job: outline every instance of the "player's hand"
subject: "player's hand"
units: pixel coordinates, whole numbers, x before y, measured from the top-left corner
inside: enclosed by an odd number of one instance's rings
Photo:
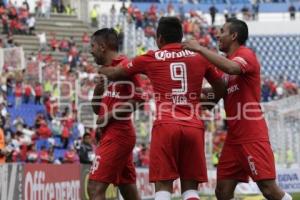
[[[185,49],[190,50],[196,52],[200,51],[199,49],[203,48],[202,47],[197,40],[191,39],[193,40],[189,40],[182,42],[182,48]]]

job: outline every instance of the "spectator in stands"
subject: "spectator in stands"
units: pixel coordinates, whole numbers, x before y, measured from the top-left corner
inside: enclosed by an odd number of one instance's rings
[[[70,147],[70,149],[65,152],[64,157],[64,163],[77,163],[79,161],[78,156],[74,147]]]
[[[68,41],[69,49],[71,49],[71,47],[76,46],[76,42],[74,36],[70,36],[69,40]]]
[[[23,5],[25,9],[29,12],[30,10],[30,8],[27,0],[26,0],[24,1],[23,1],[22,5]]]
[[[295,20],[296,16],[296,9],[294,5],[292,4],[291,4],[288,9],[290,16],[290,20]]]
[[[244,5],[241,10],[243,16],[243,20],[250,20],[251,14],[248,7],[245,5]]]
[[[261,88],[263,89],[261,89],[262,95],[262,101],[264,102],[268,102],[269,100],[270,94],[271,96],[271,91],[267,80],[266,79],[263,83]]]
[[[50,17],[51,7],[51,0],[43,0],[42,3],[43,1],[42,8],[42,12],[47,19],[51,18]]]
[[[10,48],[15,47],[14,38],[12,33],[10,31],[7,35],[7,38],[5,46],[6,48]]]
[[[17,108],[21,105],[22,101],[23,91],[22,83],[20,82],[18,82],[15,87],[15,107]]]
[[[110,10],[110,14],[113,15],[115,15],[116,11],[115,6],[113,3]]]
[[[37,104],[41,105],[41,99],[43,94],[43,90],[42,85],[38,82],[36,82],[34,90],[35,94],[35,104]]]
[[[89,49],[90,42],[90,38],[87,32],[83,32],[85,33],[82,35],[82,52],[87,53],[88,53]]]
[[[56,34],[55,33],[51,33],[52,37],[49,42],[50,48],[51,46],[52,51],[54,51],[58,50],[59,46],[59,42],[56,38]]]
[[[217,12],[218,12],[217,7],[216,9],[215,5],[213,5],[209,8],[209,12],[211,17],[211,25],[214,25],[215,21],[215,17]]]
[[[42,7],[43,3],[42,0],[36,0],[35,13],[37,18],[38,17],[42,17],[43,13],[42,15]]]
[[[143,143],[142,146],[142,147],[139,153],[138,152],[138,156],[140,161],[140,166],[143,167],[149,167],[150,160],[149,149],[145,146],[147,145]]]
[[[41,140],[42,138],[44,142],[44,144],[48,144],[48,138],[52,136],[52,133],[48,126],[48,125],[44,119],[41,119],[38,126],[37,127],[37,134]]]
[[[66,4],[68,5],[65,7],[65,12],[67,15],[71,15],[75,12],[75,8],[72,8],[70,4]]]
[[[40,163],[48,163],[49,161],[49,154],[47,148],[46,150],[46,146],[43,145],[41,148],[40,152],[39,153],[39,159]]]
[[[61,139],[61,140],[63,144],[63,148],[66,149],[68,148],[70,133],[71,135],[70,130],[64,123],[62,130]]]
[[[93,160],[94,160],[95,154],[93,152],[92,139],[90,134],[89,133],[85,133],[83,137],[83,140],[80,146],[80,148],[78,152],[80,160],[80,163],[85,164],[92,164]]]
[[[53,146],[50,146],[49,150],[48,148],[48,163],[54,163],[55,161],[54,151],[54,147]]]
[[[6,13],[2,13],[4,14],[1,14],[2,27],[3,29],[2,33],[4,34],[8,34],[9,33],[8,18],[7,14]],[[0,9],[1,11],[1,7]]]
[[[258,20],[259,6],[259,0],[251,0],[252,12],[252,19],[254,20]]]
[[[94,6],[90,12],[91,26],[97,28],[98,26],[98,13],[97,6]]]
[[[24,94],[24,101],[22,101],[26,104],[28,104],[30,101],[30,99],[32,92],[31,86],[27,83],[26,85],[25,83]]]
[[[70,11],[66,9],[64,5],[62,0],[58,0],[57,8],[56,8],[58,13],[64,13],[65,12],[70,15],[72,11],[73,10]],[[67,8],[69,8],[69,3],[68,6]]]
[[[39,51],[46,51],[47,49],[47,41],[46,34],[45,32],[41,32],[41,33],[35,35],[37,36],[39,40],[39,44],[40,46]]]
[[[27,19],[28,33],[29,35],[33,35],[33,31],[35,30],[35,25],[36,21],[34,15],[30,14],[29,18]]]
[[[67,39],[65,38],[67,37],[63,37],[63,38],[60,42],[59,46],[59,50],[64,52],[68,52],[69,50],[69,44]]]
[[[27,158],[26,162],[32,163],[36,163],[38,161],[39,155],[36,149],[36,145],[34,144],[30,144],[32,145],[29,145],[27,153]]]
[[[127,13],[127,9],[125,5],[125,3],[123,0],[122,5],[120,9],[120,13],[124,15],[124,17]]]

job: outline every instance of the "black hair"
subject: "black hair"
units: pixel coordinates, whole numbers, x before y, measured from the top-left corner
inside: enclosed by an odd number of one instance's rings
[[[91,134],[89,133],[85,133],[83,136],[83,138],[85,138],[89,136],[91,137]]]
[[[98,30],[91,36],[96,40],[97,40],[101,38],[105,43],[110,50],[118,51],[119,47],[119,41],[118,34],[115,29],[111,28],[105,28]]]
[[[237,40],[240,45],[244,45],[246,42],[248,38],[248,28],[247,24],[243,21],[235,18],[231,18],[226,21],[228,23],[230,23],[230,28],[229,26],[230,33],[232,33],[236,32],[237,34]]]
[[[166,43],[178,43],[182,41],[183,33],[182,26],[180,20],[176,17],[164,17],[160,18],[157,29],[157,37],[161,36]]]

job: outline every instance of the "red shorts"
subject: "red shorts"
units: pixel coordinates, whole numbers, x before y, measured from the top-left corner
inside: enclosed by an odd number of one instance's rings
[[[113,183],[114,185],[129,184],[136,184],[136,176],[135,167],[133,161],[132,151],[134,147],[136,138],[132,134],[128,134],[128,130],[124,130],[110,129],[103,134],[105,134],[101,140],[99,146],[97,147],[95,152],[96,156],[94,160],[90,170],[89,179],[92,180],[105,183]],[[125,140],[120,140],[120,138],[116,138],[119,134],[123,134],[120,136],[129,135]],[[110,136],[113,135],[113,137]]]
[[[204,144],[204,129],[174,124],[158,124],[153,127],[150,151],[150,157],[149,178],[150,182],[153,182],[165,180],[173,180],[179,177],[184,180],[195,180],[199,182],[207,182],[207,172],[205,155]]]
[[[252,142],[254,143],[238,144],[225,144],[223,148],[217,169],[217,179],[220,180],[229,179],[238,180],[241,182],[248,182],[249,175],[254,181],[264,180],[268,180],[275,179],[276,177],[274,158],[270,143],[268,142]]]

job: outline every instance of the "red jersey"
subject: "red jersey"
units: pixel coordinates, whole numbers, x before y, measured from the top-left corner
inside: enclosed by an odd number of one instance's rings
[[[114,107],[115,108],[119,106],[122,102],[127,102],[128,100],[133,99],[140,100],[142,97],[137,94],[132,86],[132,85],[122,83],[118,82],[110,82],[107,89],[103,95],[99,112],[99,116],[105,116],[105,113],[112,111]],[[112,127],[118,129],[126,130],[130,129],[131,130],[133,127],[131,119],[125,120],[120,120],[112,119],[106,127]],[[127,67],[129,61],[126,56],[121,55],[112,61],[112,66],[120,66]],[[136,76],[132,78],[132,82],[135,86],[136,87],[141,87],[140,79]],[[130,132],[132,135],[132,132],[128,130],[128,134]],[[130,114],[128,114],[129,118]]]
[[[228,134],[226,142],[232,144],[238,144],[259,141],[269,141],[267,126],[263,116],[260,104],[261,95],[260,65],[255,54],[251,49],[242,46],[234,52],[229,58],[231,60],[239,64],[241,69],[241,75],[228,75],[226,74],[222,77],[228,82],[227,90],[227,94],[224,100],[228,126]]]
[[[140,73],[146,74],[150,80],[153,86],[155,102],[156,102],[156,117],[155,124],[166,123],[174,123],[189,126],[204,128],[202,120],[200,118],[201,112],[200,97],[203,79],[205,77],[210,81],[212,80],[211,71],[215,70],[205,58],[200,55],[188,50],[183,50],[180,43],[173,43],[164,46],[162,49],[155,51],[150,51],[143,55],[136,57],[126,70],[129,75]]]

